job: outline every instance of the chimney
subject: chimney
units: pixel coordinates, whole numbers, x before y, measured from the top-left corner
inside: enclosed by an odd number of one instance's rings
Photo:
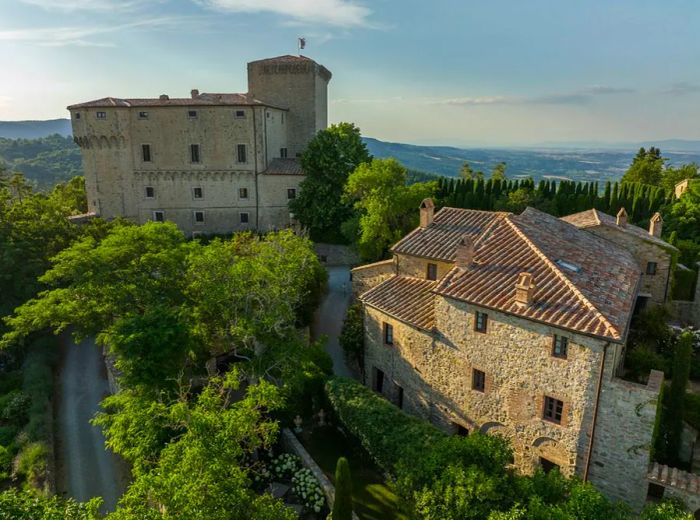
[[[663,220],[661,214],[657,211],[650,220],[649,233],[651,235],[660,238],[662,233]]]
[[[533,304],[534,294],[536,287],[532,274],[528,272],[523,272],[519,274],[515,287],[515,303],[521,306],[527,307]]]
[[[166,94],[161,94],[159,97],[160,100],[169,100],[169,96]]]
[[[617,225],[621,227],[625,227],[627,224],[628,215],[624,207],[622,208],[621,208],[617,214],[617,217],[616,221]]]
[[[434,213],[434,204],[431,198],[426,198],[421,202],[420,207],[420,227],[425,228],[429,226],[433,221]]]
[[[193,99],[197,99],[195,98],[199,97],[199,90],[197,89],[192,89],[191,92],[191,98]]]
[[[474,261],[474,244],[472,240],[469,236],[464,236],[459,242],[456,249],[456,253],[455,262],[456,266],[462,269],[468,269]]]

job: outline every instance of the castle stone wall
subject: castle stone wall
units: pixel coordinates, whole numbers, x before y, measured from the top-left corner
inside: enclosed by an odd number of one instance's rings
[[[396,263],[394,258],[378,262],[357,267],[351,270],[352,282],[352,289],[353,295],[357,297],[372,288],[378,285],[385,280],[396,274]]]
[[[439,280],[444,276],[454,267],[454,263],[400,254],[396,254],[397,272],[401,275],[419,278],[426,279],[427,275],[427,267],[429,263],[437,264],[437,279]]]

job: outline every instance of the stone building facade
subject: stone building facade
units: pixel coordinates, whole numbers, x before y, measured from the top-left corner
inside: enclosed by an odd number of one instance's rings
[[[506,436],[514,447],[514,466],[525,473],[557,466],[564,473],[589,480],[608,496],[641,509],[647,494],[649,450],[662,374],[654,373],[646,386],[619,380],[629,324],[642,283],[639,266],[634,254],[600,236],[530,208],[520,215],[446,208],[436,213],[430,203],[422,204],[421,226],[393,246],[393,260],[353,269],[353,283],[365,310],[365,371],[367,383],[398,406],[454,434],[464,435],[475,431]]]
[[[170,98],[166,94],[154,99],[105,98],[69,106],[74,139],[81,148],[89,211],[105,218],[124,217],[139,223],[151,220],[172,220],[187,234],[227,233],[249,229],[266,230],[287,227],[294,222],[288,208],[288,201],[297,195],[303,175],[297,159],[310,139],[327,125],[327,87],[332,75],[326,68],[303,56],[281,56],[248,63],[248,93],[242,94],[191,92],[190,98]]]

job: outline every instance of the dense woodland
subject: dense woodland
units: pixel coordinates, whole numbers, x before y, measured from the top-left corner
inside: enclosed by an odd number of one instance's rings
[[[269,476],[263,455],[276,447],[280,427],[301,411],[307,418],[329,398],[340,422],[392,477],[407,518],[436,520],[465,519],[631,519],[631,512],[604,499],[592,486],[554,474],[520,478],[508,471],[509,447],[501,440],[476,434],[466,439],[449,438],[399,411],[357,383],[329,381],[332,366],[321,345],[308,342],[303,331],[324,290],[325,274],[309,240],[286,231],[264,235],[244,233],[231,237],[189,240],[172,224],[95,220],[84,228],[71,225],[65,217],[85,210],[83,179],[74,179],[47,192],[38,191],[21,176],[3,173],[0,179],[0,290],[3,294],[0,381],[0,476],[7,490],[0,493],[0,518],[96,519],[98,500],[85,504],[47,496],[45,477],[50,455],[45,423],[56,334],[94,335],[107,348],[120,372],[121,391],[103,401],[103,411],[93,420],[103,428],[110,448],[131,463],[133,481],[110,519],[191,519],[290,520],[297,515],[263,490]],[[595,186],[508,180],[505,163],[490,180],[467,176],[459,182],[439,179],[408,183],[408,171],[395,160],[370,158],[355,126],[344,122],[319,133],[301,159],[308,176],[291,208],[315,240],[333,240],[354,244],[366,259],[383,258],[391,244],[417,224],[417,206],[424,197],[434,196],[440,204],[514,211],[531,204],[559,215],[594,205],[607,211],[624,204],[640,222],[660,208],[675,239],[697,243],[700,190],[694,188],[679,201],[672,201],[663,185],[625,183],[606,187],[599,193]],[[690,519],[674,502],[651,506],[641,518]],[[218,376],[206,374],[205,361],[222,355]],[[357,346],[359,327],[344,331],[343,344]],[[422,443],[423,435],[436,440],[429,450]],[[639,162],[659,162],[645,152]],[[381,439],[395,439],[389,447]]]
[[[0,138],[0,163],[4,162],[8,170],[21,172],[29,183],[41,189],[47,190],[59,183],[65,182],[77,176],[82,175],[82,167],[80,150],[75,144],[70,136],[65,137],[58,134],[54,134],[49,136],[35,139],[14,139]]]

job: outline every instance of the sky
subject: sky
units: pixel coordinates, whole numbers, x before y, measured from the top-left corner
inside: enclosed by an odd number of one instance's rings
[[[67,117],[66,105],[103,97],[155,97],[166,92],[172,97],[187,97],[193,87],[205,92],[246,92],[246,61],[297,52],[297,37],[304,36],[308,42],[304,54],[326,66],[334,74],[329,87],[329,122],[353,121],[365,135],[389,141],[425,144],[510,146],[560,142],[629,142],[671,138],[700,139],[700,2],[694,0],[131,0],[0,0],[0,121]]]

